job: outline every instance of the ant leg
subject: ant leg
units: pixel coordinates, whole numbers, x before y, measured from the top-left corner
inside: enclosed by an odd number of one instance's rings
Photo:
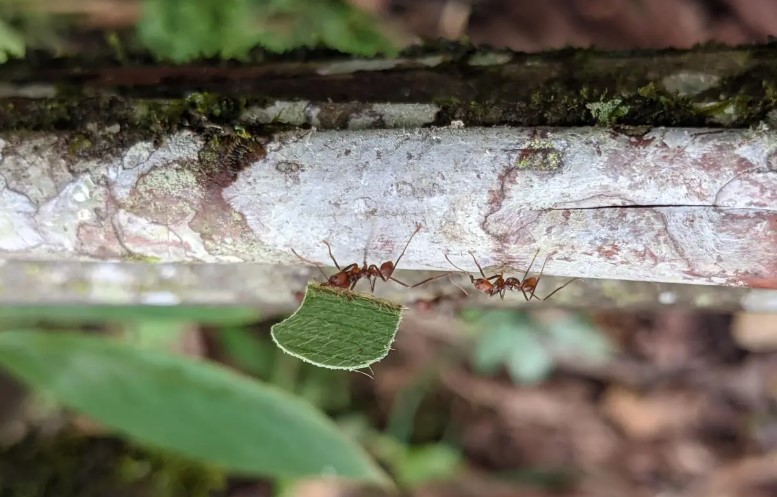
[[[304,258],[301,256],[292,248],[291,250],[294,255],[298,257],[300,259],[305,262],[316,266],[321,273],[324,278],[325,283],[328,279],[322,268],[319,264]]]
[[[412,235],[411,235],[402,251],[397,259],[394,263],[394,270],[397,267],[407,248],[415,235],[421,230],[422,226],[421,224],[416,223],[416,228]]]
[[[576,277],[575,277],[565,283],[556,289],[548,295],[546,297],[542,298],[537,297],[539,300],[544,301],[548,299],[554,294],[568,285],[576,280],[581,279]]]
[[[333,255],[331,247],[329,243],[325,240],[323,240],[323,243],[327,246],[329,255],[335,266],[340,272],[342,270],[341,269]]]
[[[413,288],[417,287],[434,280],[450,275],[450,273],[445,273],[445,274],[434,276],[426,279],[418,283],[411,285],[405,283],[393,277],[393,276],[389,277],[391,280],[405,287],[409,288]]]
[[[543,274],[544,268],[550,256],[547,256],[541,268],[541,270],[538,277],[537,278],[537,283],[532,290],[530,298],[534,298],[535,296],[536,288],[540,281]],[[539,300],[543,300],[545,299],[541,299]]]
[[[469,252],[473,259],[473,260],[478,268],[482,277],[485,279],[488,279],[485,275],[483,270],[476,259],[473,252],[471,251]]]
[[[450,274],[452,273],[448,273],[448,278],[451,283],[463,293],[465,297],[468,297],[468,292],[467,292],[460,286],[451,279]]]
[[[457,266],[450,260],[447,254],[444,254],[444,256],[449,263],[455,268],[461,272],[465,273],[469,273],[468,272]]]
[[[535,262],[536,258],[540,251],[540,249],[538,249],[535,253],[535,254],[523,277],[521,281],[525,281],[529,273],[531,268]],[[547,262],[547,257],[546,260]]]

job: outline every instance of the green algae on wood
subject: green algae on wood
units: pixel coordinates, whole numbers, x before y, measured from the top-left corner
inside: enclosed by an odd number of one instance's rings
[[[510,54],[510,61],[497,65],[473,66],[470,61],[482,52],[472,47],[456,52],[446,51],[447,62],[433,67],[411,57],[397,59],[395,69],[328,75],[320,71],[335,59],[312,61],[302,65],[297,59],[276,59],[271,63],[244,67],[216,66],[204,61],[201,66],[162,69],[151,65],[142,68],[86,67],[72,76],[71,87],[60,83],[57,97],[37,100],[5,99],[5,113],[0,113],[0,129],[75,129],[86,121],[104,122],[119,118],[132,126],[159,132],[172,126],[202,127],[205,123],[239,123],[244,109],[281,100],[308,102],[321,115],[319,128],[347,126],[350,121],[340,113],[355,115],[372,103],[434,103],[442,105],[434,124],[442,126],[459,119],[467,125],[556,126],[596,125],[597,121],[589,109],[603,101],[621,100],[618,108],[630,110],[616,122],[627,125],[744,127],[756,124],[776,110],[777,43],[759,47],[727,48],[705,47],[684,51],[599,52],[591,50],[566,50],[537,54]],[[0,79],[28,85],[52,77],[48,72],[36,77],[34,67],[20,68],[18,77],[11,67]],[[121,89],[121,97],[88,97],[91,87],[107,88]],[[240,86],[227,83],[240,73]],[[69,69],[63,69],[60,75],[66,82]]]

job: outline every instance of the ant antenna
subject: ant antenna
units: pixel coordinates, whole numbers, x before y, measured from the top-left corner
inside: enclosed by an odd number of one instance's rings
[[[398,267],[399,262],[403,256],[407,248],[415,235],[422,229],[422,225],[420,223],[416,223],[416,228],[412,235],[411,235],[402,251],[397,259],[394,264],[394,268]]]
[[[444,254],[444,256],[449,263],[455,268],[461,272],[466,273],[468,273],[469,272],[465,270],[454,264],[449,258],[447,254]]]
[[[548,295],[546,297],[539,299],[543,301],[544,301],[548,299],[554,294],[568,285],[576,280],[577,280],[581,278],[575,277],[565,283],[556,289]]]
[[[296,256],[303,261],[309,264],[316,266],[321,273],[324,278],[325,281],[329,280],[328,279],[321,266],[317,263],[307,259],[298,254],[292,247],[291,250],[294,254]]]
[[[476,259],[473,252],[471,251],[469,251],[470,255],[472,256],[473,260],[478,268],[482,277],[485,279],[486,279],[486,275],[485,275],[483,270]]]
[[[535,262],[536,258],[540,251],[538,248],[527,269],[522,280],[523,281],[525,281],[529,273],[531,268]],[[547,257],[546,259],[545,263],[546,261],[547,263]],[[543,267],[544,269],[544,265],[543,263]]]
[[[532,290],[530,297],[530,299],[535,297],[535,294],[537,286],[543,274],[544,268],[550,256],[547,256],[541,268],[541,270],[538,277],[537,278],[537,283]],[[539,299],[542,300],[546,300],[544,299]]]
[[[342,271],[342,270],[338,264],[332,252],[332,250],[330,245],[327,240],[322,240],[323,243],[327,246],[329,255],[335,266],[338,270],[338,271]]]
[[[467,292],[451,278],[450,273],[447,275],[450,282],[463,293],[466,298],[468,296],[468,292]]]

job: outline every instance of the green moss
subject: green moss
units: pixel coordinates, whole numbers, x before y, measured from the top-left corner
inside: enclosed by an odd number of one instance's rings
[[[614,125],[621,118],[627,115],[629,111],[629,106],[622,104],[622,100],[619,98],[609,100],[586,104],[586,108],[590,111],[592,115],[599,125],[608,127]]]
[[[80,156],[87,151],[93,147],[93,143],[91,139],[85,135],[79,134],[73,137],[70,141],[68,147],[70,155],[75,156]]]
[[[0,494],[4,497],[33,497],[53,495],[60,497],[100,497],[110,495],[120,495],[124,497],[206,497],[223,488],[225,481],[224,475],[216,469],[153,451],[141,449],[117,438],[84,437],[70,432],[64,432],[51,438],[33,435],[14,445],[5,449],[0,460]]]
[[[134,253],[131,253],[123,259],[128,262],[138,262],[152,264],[156,264],[162,262],[162,259],[156,256],[152,256]]]
[[[202,93],[196,94],[197,105],[193,108],[197,114],[212,122],[219,122],[232,124],[238,121],[247,104],[247,99],[239,97],[227,97],[214,93]],[[254,99],[251,103],[255,105],[259,100]],[[190,102],[193,97],[189,97]]]
[[[699,114],[705,116],[711,121],[717,124],[728,125],[742,120],[743,116],[748,115],[750,97],[740,95],[735,97],[714,102],[697,104],[696,107]]]
[[[211,134],[199,154],[199,163],[196,172],[200,180],[211,184],[214,180],[223,187],[235,180],[237,173],[253,162],[263,157],[266,153],[260,136],[256,136],[243,127],[237,126],[233,129],[222,129],[220,133]]]
[[[529,141],[519,153],[518,157],[514,164],[517,169],[524,169],[546,171],[550,171],[558,169],[562,162],[562,152],[557,149],[552,141],[540,138],[534,138]]]
[[[441,106],[434,125],[447,125],[456,119],[468,125],[557,126],[583,126],[590,125],[717,126],[743,127],[756,124],[777,108],[777,49],[776,45],[766,48],[735,51],[712,46],[686,52],[678,51],[603,53],[590,50],[565,50],[534,55],[511,54],[512,61],[501,65],[472,67],[469,62],[483,53],[471,46],[456,46],[446,51],[439,47],[447,62],[418,72],[433,75],[438,84],[433,95],[426,97],[428,77],[408,75],[407,86],[412,97],[400,92],[396,85],[372,79],[368,83],[376,101],[425,103],[431,101]],[[190,87],[183,81],[179,88],[181,99],[154,100],[96,97],[63,88],[57,98],[46,100],[7,99],[1,102],[0,129],[64,129],[82,131],[85,123],[122,123],[120,136],[108,138],[117,146],[141,139],[153,138],[183,127],[206,133],[212,124],[236,126],[246,107],[266,105],[270,97],[246,99],[207,92],[186,93]],[[716,77],[714,85],[691,95],[680,96],[668,92],[662,83],[679,70],[702,73]],[[298,90],[293,96],[316,104],[323,99],[318,79],[327,77],[304,72],[295,81]],[[336,111],[338,118],[322,121],[322,127],[345,127],[349,121],[347,114],[363,109],[370,102],[356,102],[345,111],[344,97],[332,96],[340,101]],[[241,138],[291,127],[251,125],[251,130],[235,130],[234,134]],[[342,80],[344,96],[355,85],[367,84],[358,72]],[[84,153],[100,153],[102,140],[86,135],[96,145]],[[290,98],[287,89],[272,90],[278,98]],[[277,81],[269,81],[267,88],[277,87]],[[293,61],[297,55],[286,55],[286,62]]]

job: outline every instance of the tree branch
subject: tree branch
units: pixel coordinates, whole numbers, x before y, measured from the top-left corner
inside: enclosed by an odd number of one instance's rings
[[[655,129],[638,138],[603,129],[430,128],[410,130],[318,131],[283,132],[267,137],[265,144],[229,142],[215,167],[207,155],[209,145],[201,135],[186,131],[167,136],[158,145],[142,141],[112,156],[81,160],[62,153],[73,143],[72,133],[0,134],[0,172],[4,181],[0,196],[0,248],[9,259],[75,259],[172,262],[249,262],[291,264],[300,262],[290,251],[331,266],[323,240],[329,240],[340,263],[362,262],[366,250],[370,263],[396,259],[417,223],[424,225],[401,260],[402,269],[446,271],[452,269],[443,256],[446,252],[461,268],[476,270],[467,252],[471,249],[484,267],[502,266],[514,272],[523,271],[538,248],[541,262],[549,255],[545,272],[559,276],[770,288],[777,288],[777,135],[773,131]]]

